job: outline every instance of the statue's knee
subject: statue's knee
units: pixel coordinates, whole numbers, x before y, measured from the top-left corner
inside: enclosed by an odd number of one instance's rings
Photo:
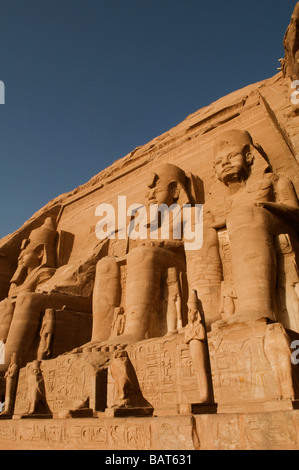
[[[117,262],[116,262],[115,258],[109,257],[105,257],[98,261],[96,268],[96,275],[99,276],[108,275],[109,273],[118,272]]]
[[[35,305],[36,301],[36,297],[35,297],[34,293],[32,293],[26,292],[28,293],[23,293],[19,294],[19,295],[16,302],[16,309],[20,308],[21,307],[23,309],[27,309],[31,308]]]
[[[153,247],[149,247],[141,246],[134,249],[129,253],[128,258],[128,263],[137,267],[137,266],[142,269],[144,269],[152,267],[154,263],[156,258],[155,251]]]

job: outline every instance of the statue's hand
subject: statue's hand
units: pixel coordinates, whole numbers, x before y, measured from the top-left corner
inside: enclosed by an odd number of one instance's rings
[[[257,207],[266,208],[264,209],[271,210],[279,209],[281,210],[283,209],[283,205],[278,203],[272,202],[262,201],[260,202],[256,202],[254,205]]]

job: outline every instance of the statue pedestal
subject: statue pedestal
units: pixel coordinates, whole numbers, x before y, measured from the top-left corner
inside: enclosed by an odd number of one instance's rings
[[[297,366],[291,364],[291,353],[288,335],[279,323],[273,323],[265,319],[251,321],[219,323],[208,334],[208,340],[215,404],[200,404],[197,380],[188,347],[184,342],[184,333],[142,341],[126,347],[138,379],[142,394],[154,408],[109,408],[108,395],[113,397],[114,385],[110,382],[108,371],[113,352],[88,351],[80,353],[70,353],[42,363],[41,368],[45,385],[46,401],[53,416],[51,420],[35,416],[18,419],[16,415],[24,415],[28,409],[27,367],[20,370],[14,419],[0,420],[0,449],[47,449],[150,450],[231,450],[299,449],[299,408],[297,380],[298,376]]]
[[[189,414],[215,414],[217,413],[218,405],[214,403],[215,404],[211,404],[194,403],[190,404],[187,404],[179,405],[179,414],[184,415],[184,414],[188,415]]]
[[[178,333],[160,338],[154,338],[130,345],[126,348],[137,376],[142,394],[154,409],[154,416],[189,414],[215,414],[217,407],[217,413],[282,411],[298,409],[298,366],[291,364],[290,339],[280,323],[272,323],[265,319],[243,322],[232,322],[225,324],[219,324],[208,333],[208,342],[215,404],[207,405],[200,405],[198,386],[188,347],[184,342],[184,333]],[[85,412],[82,408],[82,403],[88,403],[86,408],[90,409],[86,416],[107,410],[108,416],[117,416],[142,415],[142,409],[131,412],[130,408],[112,408],[111,398],[114,394],[114,384],[109,377],[108,371],[113,352],[92,351],[88,352],[65,354],[55,359],[42,362],[41,366],[45,387],[46,401],[51,413],[58,417],[70,413],[72,418]],[[26,414],[29,407],[27,378],[29,365],[20,371],[15,408],[15,414],[21,415]],[[148,416],[147,408],[144,414]]]
[[[280,399],[280,400],[248,402],[248,403],[223,404],[218,407],[218,413],[222,414],[223,413],[229,414],[232,413],[250,413],[265,412],[284,411],[299,410],[299,400],[284,399]]]
[[[84,409],[71,410],[63,411],[59,413],[54,414],[54,417],[59,419],[76,418],[92,418],[93,416],[93,410],[89,408],[82,408]]]
[[[35,413],[31,414],[24,414],[22,415],[14,414],[12,417],[13,420],[24,419],[53,419],[53,415],[51,414],[44,414],[38,413]]]
[[[153,415],[153,408],[147,407],[149,408],[107,408],[105,411],[105,416],[109,418],[117,417],[119,418],[136,417],[141,416],[145,417],[145,416],[149,417]]]
[[[265,318],[261,318],[257,320],[237,321],[233,319],[228,322],[219,322],[213,326],[208,336],[214,394],[219,413],[273,411],[297,409],[298,405],[296,399],[298,395],[298,366],[291,364],[291,341],[286,331],[280,323],[274,323]]]

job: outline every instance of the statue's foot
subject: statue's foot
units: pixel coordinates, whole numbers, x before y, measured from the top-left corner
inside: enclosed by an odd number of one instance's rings
[[[127,335],[120,335],[116,337],[111,338],[108,340],[98,343],[94,348],[99,351],[106,352],[114,351],[118,349],[124,349],[130,344],[132,344],[140,340],[140,339],[134,337],[134,336],[125,334]]]
[[[9,410],[4,410],[1,414],[0,412],[0,416],[11,416],[12,414],[13,413]]]
[[[131,335],[121,335],[116,337],[103,341],[95,339],[83,345],[78,348],[76,348],[71,352],[75,353],[79,353],[96,351],[105,352],[112,352],[118,349],[124,349],[127,345],[139,341]]]
[[[267,315],[256,311],[238,311],[230,316],[217,321],[212,324],[212,330],[218,329],[222,327],[236,324],[249,323],[255,322],[259,320],[263,320],[273,322],[271,314]]]
[[[179,332],[178,331],[177,329],[169,331],[168,331],[165,336],[171,336]]]

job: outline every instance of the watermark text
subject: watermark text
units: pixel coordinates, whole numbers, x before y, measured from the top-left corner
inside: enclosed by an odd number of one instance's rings
[[[139,203],[132,204],[127,208],[126,196],[118,196],[118,203],[117,216],[113,204],[101,204],[96,207],[95,216],[102,218],[97,222],[95,230],[96,236],[99,240],[110,239],[114,239],[123,240],[129,238],[133,240],[167,240],[171,239],[184,241],[185,250],[198,250],[202,247],[203,239],[203,204],[198,204],[194,206],[186,204],[181,207],[179,204],[173,204],[169,206],[165,204],[151,204],[146,207]]]
[[[299,103],[299,80],[292,81],[291,88],[296,90],[291,95],[291,101],[293,105],[298,105]]]
[[[0,105],[3,104],[5,104],[5,87],[4,82],[0,80]]]

